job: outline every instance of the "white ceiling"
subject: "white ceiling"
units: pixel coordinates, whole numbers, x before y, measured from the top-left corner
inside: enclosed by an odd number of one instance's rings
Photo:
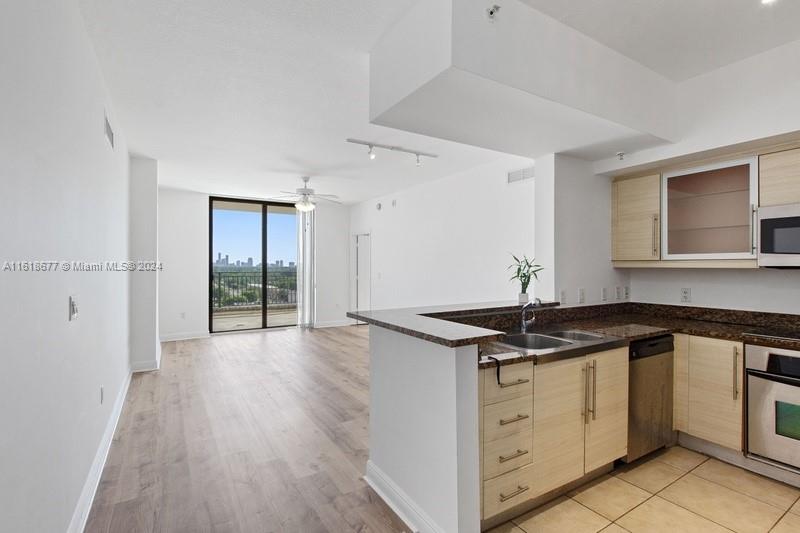
[[[496,160],[501,153],[368,124],[368,51],[386,29],[416,0],[348,0],[342,3],[323,0],[294,0],[283,3],[259,0],[80,0],[82,11],[131,151],[160,160],[160,182],[167,186],[235,196],[268,197],[301,186],[300,175],[312,175],[311,185],[319,192],[338,194],[346,202],[360,201]],[[365,147],[344,143],[347,136],[439,154],[417,169],[412,155],[380,151],[376,160],[369,161]]]
[[[777,0],[769,5],[763,5],[759,0],[521,0],[529,5],[672,80],[680,81],[708,72],[786,43],[800,39],[800,3],[796,0]]]

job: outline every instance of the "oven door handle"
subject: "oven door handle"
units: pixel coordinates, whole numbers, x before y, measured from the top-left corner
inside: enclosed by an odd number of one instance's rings
[[[800,387],[800,378],[796,378],[788,376],[784,376],[766,372],[752,369],[747,369],[747,374],[767,380],[792,386]]]

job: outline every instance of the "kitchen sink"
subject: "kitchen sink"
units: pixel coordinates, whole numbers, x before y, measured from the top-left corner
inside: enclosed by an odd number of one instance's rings
[[[532,350],[542,350],[562,347],[572,344],[570,341],[533,333],[527,333],[525,334],[515,334],[507,335],[504,343],[517,347]]]
[[[589,333],[573,330],[568,330],[564,331],[551,332],[547,333],[548,336],[571,340],[576,341],[592,341],[604,338],[602,335]]]

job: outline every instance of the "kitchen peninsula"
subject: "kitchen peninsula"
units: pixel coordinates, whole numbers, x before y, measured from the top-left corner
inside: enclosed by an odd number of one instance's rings
[[[735,354],[742,343],[755,342],[788,349],[800,348],[798,341],[763,336],[769,328],[798,329],[798,316],[623,302],[588,306],[557,306],[549,303],[535,309],[535,333],[595,332],[596,342],[574,342],[558,350],[534,353],[505,344],[507,333],[519,331],[521,306],[505,302],[497,303],[354,312],[347,315],[370,324],[370,453],[365,479],[405,521],[419,531],[476,532],[502,522],[613,468],[614,461],[626,455],[628,397],[628,342],[676,332],[676,373],[684,339],[705,339],[713,348],[733,346]],[[686,430],[683,411],[688,409],[688,391],[676,376],[676,429]],[[483,461],[499,442],[528,442],[511,455],[499,455],[501,466]],[[734,428],[724,445],[741,453],[741,428]],[[732,372],[743,372],[741,361]]]

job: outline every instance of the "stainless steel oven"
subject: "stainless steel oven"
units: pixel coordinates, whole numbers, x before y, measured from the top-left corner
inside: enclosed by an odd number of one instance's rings
[[[778,206],[760,207],[758,211],[759,230],[758,261],[759,266],[774,268],[800,268],[800,204],[790,204]]]
[[[800,472],[800,352],[760,346],[748,345],[746,349],[747,405],[747,452],[749,456],[792,469]]]

